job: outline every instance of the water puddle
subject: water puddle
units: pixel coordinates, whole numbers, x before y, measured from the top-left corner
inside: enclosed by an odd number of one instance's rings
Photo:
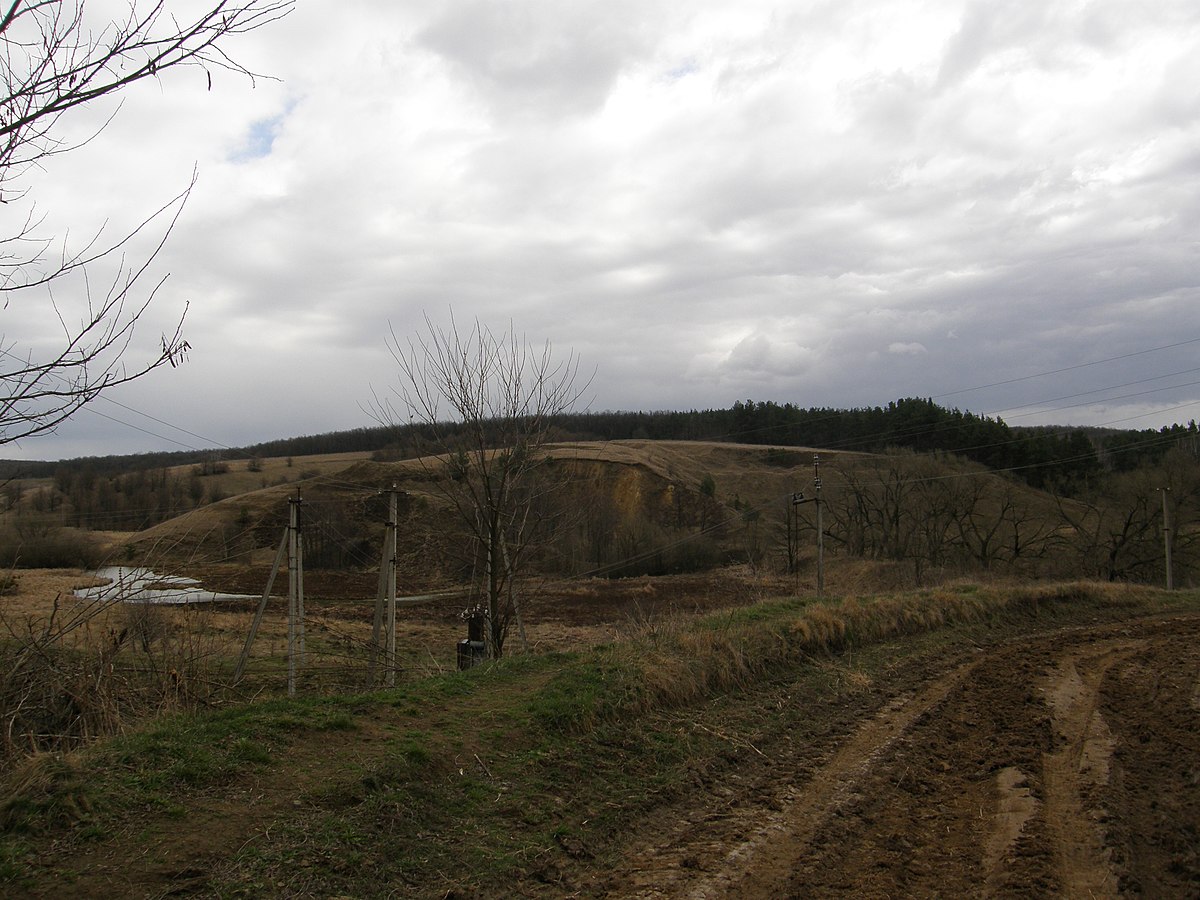
[[[75,589],[74,596],[85,601],[104,602],[149,603],[154,604],[177,605],[251,599],[258,599],[252,595],[223,593],[202,589],[198,580],[180,576],[162,575],[143,567],[112,566],[99,569],[90,574],[99,579],[105,579],[109,582],[101,586]]]

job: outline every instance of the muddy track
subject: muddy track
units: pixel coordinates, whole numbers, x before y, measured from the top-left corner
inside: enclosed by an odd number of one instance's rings
[[[1131,893],[1159,896],[1200,896],[1200,616],[1178,616],[1044,634],[978,653],[969,661],[913,679],[903,692],[819,759],[806,758],[802,749],[729,796],[703,801],[666,834],[645,840],[593,893],[601,896],[719,898],[828,896],[1018,896],[1113,897]]]

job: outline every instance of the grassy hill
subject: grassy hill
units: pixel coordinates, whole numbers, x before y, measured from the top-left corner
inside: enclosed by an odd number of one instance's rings
[[[815,547],[815,508],[810,504],[793,508],[790,498],[799,490],[813,498],[814,449],[709,442],[631,441],[560,443],[546,449],[556,505],[554,528],[541,538],[532,571],[545,576],[669,574],[743,562],[769,572],[786,573],[804,560],[810,567]],[[208,565],[267,565],[286,521],[289,498],[303,497],[302,514],[310,535],[308,565],[363,569],[377,565],[387,510],[380,494],[395,485],[401,492],[401,578],[423,587],[469,580],[473,560],[462,553],[464,536],[437,481],[443,474],[441,461],[426,458],[384,463],[349,454],[287,460],[263,459],[257,472],[238,462],[205,479],[224,498],[121,540],[131,555],[150,553],[198,572]],[[1057,502],[1044,493],[955,457],[897,451],[889,454],[821,453],[827,553],[907,565],[914,582],[986,568],[1025,574],[1058,574],[1071,564],[1052,538],[1062,538]],[[800,534],[787,551],[787,519],[795,513]]]

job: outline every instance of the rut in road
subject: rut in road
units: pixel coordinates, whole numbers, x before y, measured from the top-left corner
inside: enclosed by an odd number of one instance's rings
[[[764,790],[775,769],[725,803],[691,810],[670,833],[657,835],[656,846],[633,854],[599,894],[645,898],[757,898],[849,894],[859,896],[1014,896],[1112,897],[1141,885],[1176,895],[1200,894],[1200,862],[1194,837],[1200,830],[1200,802],[1193,801],[1200,778],[1200,752],[1193,737],[1200,716],[1195,699],[1200,670],[1200,616],[1180,616],[1054,632],[990,649],[948,672],[934,673],[856,728],[824,760],[789,755],[790,783]],[[1173,743],[1165,754],[1158,738],[1165,733]]]
[[[1103,807],[1099,806],[1099,794],[1108,785],[1115,739],[1100,709],[1099,688],[1110,668],[1145,648],[1145,641],[1109,641],[1064,656],[1046,684],[1045,692],[1052,709],[1056,735],[1063,744],[1045,756],[1044,767],[1045,816],[1056,851],[1057,870],[1064,896],[1099,899],[1117,897],[1117,884],[1105,838]]]
[[[855,798],[855,787],[876,762],[908,729],[915,719],[931,710],[962,682],[973,666],[973,662],[960,666],[915,696],[899,697],[863,726],[803,785],[783,785],[776,796],[767,801],[767,807],[747,810],[748,816],[730,817],[715,836],[697,835],[666,848],[652,848],[628,866],[635,874],[621,894],[641,898],[678,897],[711,898],[729,896],[756,896],[785,881],[819,825]],[[697,870],[691,860],[712,856],[715,851],[720,857],[719,870],[707,875]],[[750,835],[726,850],[722,838],[750,823]]]

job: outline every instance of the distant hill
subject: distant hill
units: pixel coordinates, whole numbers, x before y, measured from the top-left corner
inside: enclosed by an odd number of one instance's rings
[[[555,443],[548,448],[547,489],[527,521],[533,530],[531,571],[558,577],[658,575],[700,571],[735,563],[777,573],[812,569],[816,534],[814,506],[793,504],[797,491],[813,500],[814,448],[720,442],[628,440]],[[893,567],[900,584],[981,571],[1025,577],[1091,576],[1120,580],[1158,577],[1161,545],[1160,516],[1141,486],[1123,487],[1108,501],[1076,502],[1053,496],[957,456],[898,449],[875,453],[820,450],[825,543],[830,558],[873,560]],[[207,478],[230,495],[124,539],[136,557],[151,551],[200,568],[216,564],[267,565],[287,521],[290,498],[301,497],[306,566],[367,570],[378,566],[386,516],[383,493],[395,485],[401,492],[399,570],[408,584],[426,587],[469,582],[484,563],[436,482],[449,476],[437,458],[378,461],[368,453],[297,458],[290,469],[282,458],[267,460],[256,474],[243,461]],[[1181,574],[1195,564],[1197,533],[1177,543],[1177,568]],[[1183,474],[1178,496],[1200,488],[1194,460]],[[1137,529],[1106,538],[1109,522],[1136,522]],[[265,487],[234,493],[257,477]],[[1190,505],[1187,521],[1198,520]]]
[[[998,470],[1012,471],[1034,487],[1051,485],[1069,491],[1102,470],[1129,471],[1158,461],[1171,447],[1183,444],[1197,454],[1197,423],[1134,431],[1060,427],[1012,428],[1002,420],[940,406],[929,399],[904,398],[880,407],[838,409],[818,407],[802,408],[789,403],[738,401],[726,409],[642,412],[610,411],[564,414],[553,420],[557,439],[571,441],[656,440],[699,440],[876,452],[890,447],[955,454]],[[369,427],[275,440],[239,448],[82,458],[58,462],[0,461],[0,479],[54,477],[65,471],[112,475],[128,472],[262,458],[295,457],[349,453],[370,453],[385,461],[421,456],[430,446],[428,431],[419,425]]]

